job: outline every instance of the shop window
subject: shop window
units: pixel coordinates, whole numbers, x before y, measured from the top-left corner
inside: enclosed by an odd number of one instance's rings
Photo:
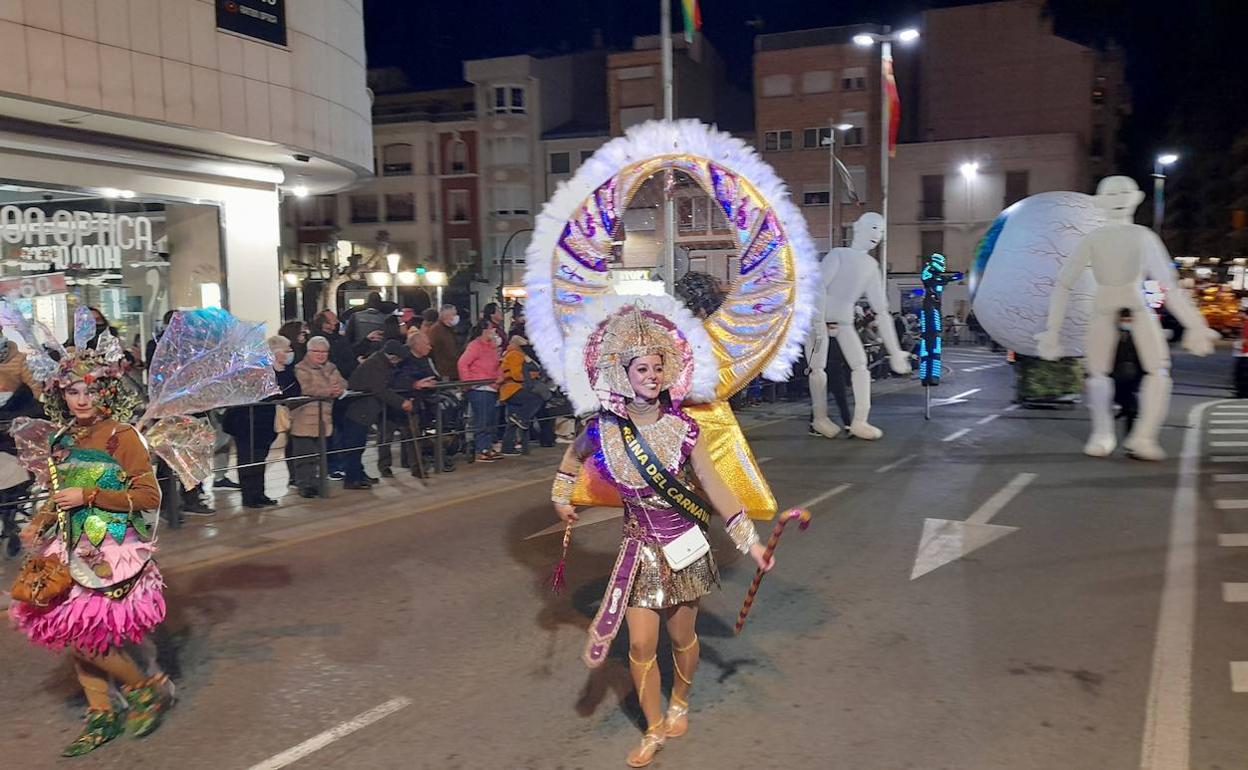
[[[382,167],[384,176],[397,176],[410,175],[412,171],[412,145],[405,143],[395,143],[387,145],[383,148]]]
[[[777,74],[764,77],[762,81],[762,95],[765,97],[787,96],[793,94],[793,77],[789,74]]]
[[[377,196],[373,195],[350,196],[351,223],[374,223],[379,221],[379,209]]]
[[[866,90],[866,68],[862,67],[845,68],[842,72],[841,85],[842,91],[851,92],[862,91]]]
[[[1029,171],[1007,171],[1005,181],[1005,193],[1003,204],[1007,207],[1029,195]]]
[[[448,195],[449,199],[449,214],[451,223],[459,224],[468,223],[470,220],[470,203],[468,190],[451,190]]]
[[[803,147],[807,149],[816,149],[828,146],[831,139],[831,127],[823,127],[821,128],[808,128],[803,131]]]
[[[414,221],[416,217],[415,202],[414,194],[410,193],[398,193],[385,195],[386,216],[387,222],[407,222]]]
[[[552,174],[566,174],[570,173],[570,163],[571,165],[570,153],[566,152],[554,152],[549,154],[549,172]]]
[[[767,131],[764,135],[764,151],[783,151],[793,149],[793,132],[790,130],[778,130],[776,131]]]
[[[922,175],[921,180],[922,199],[920,206],[920,220],[928,221],[944,219],[944,175]]]
[[[500,85],[493,88],[493,98],[492,113],[497,114],[524,114],[526,110],[526,95],[524,86],[512,85]]]

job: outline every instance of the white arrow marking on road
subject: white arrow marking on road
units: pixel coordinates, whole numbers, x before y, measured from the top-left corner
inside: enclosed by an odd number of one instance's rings
[[[968,555],[976,550],[1018,530],[1018,527],[989,524],[990,520],[1029,484],[1037,478],[1037,473],[1020,473],[1004,487],[987,500],[966,521],[958,521],[929,518],[925,519],[923,532],[912,571],[911,580],[916,579],[946,564]]]
[[[966,397],[974,394],[983,389],[975,388],[956,395],[950,398],[936,399],[932,400],[931,405],[933,407],[963,403],[969,401]]]

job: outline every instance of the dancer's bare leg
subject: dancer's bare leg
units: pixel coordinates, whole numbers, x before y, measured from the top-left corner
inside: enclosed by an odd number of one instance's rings
[[[666,625],[673,649],[674,680],[671,698],[666,720],[667,737],[679,737],[685,734],[688,728],[688,703],[689,693],[700,656],[700,646],[696,631],[697,601],[680,605],[668,611]]]
[[[652,761],[654,755],[662,746],[665,736],[660,687],[660,676],[657,664],[657,647],[659,628],[659,612],[650,609],[630,607],[626,611],[626,621],[628,626],[630,670],[640,705],[647,723],[647,729],[640,745],[628,755],[627,762],[632,767],[644,767]]]

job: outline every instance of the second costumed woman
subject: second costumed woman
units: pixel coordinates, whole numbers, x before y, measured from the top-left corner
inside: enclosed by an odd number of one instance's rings
[[[682,411],[680,404],[697,379],[715,379],[719,370],[700,322],[670,297],[600,298],[585,315],[593,326],[581,339],[584,375],[569,370],[570,396],[581,412],[595,399],[601,408],[563,458],[551,494],[557,513],[567,523],[578,519],[570,500],[583,462],[598,463],[598,473],[617,488],[625,505],[623,540],[602,604],[591,626],[585,660],[591,667],[602,663],[622,621],[628,625],[630,671],[648,727],[639,745],[627,755],[630,767],[646,767],[667,739],[683,736],[689,728],[689,695],[700,654],[695,627],[699,599],[718,583],[718,572],[705,533],[715,517],[721,519],[736,547],[766,570],[763,546],[737,498],[721,478],[700,436],[698,423]],[[661,624],[665,625],[672,643],[675,678],[668,707],[664,712],[656,653]],[[578,351],[569,350],[569,369]]]

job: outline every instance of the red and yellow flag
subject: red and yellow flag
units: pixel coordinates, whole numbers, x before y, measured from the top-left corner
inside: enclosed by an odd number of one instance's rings
[[[692,43],[695,31],[700,29],[702,25],[702,20],[698,0],[681,0],[685,31],[684,34],[687,42]]]
[[[885,57],[883,61],[883,75],[885,83],[886,97],[888,101],[888,150],[890,158],[895,156],[900,123],[901,108],[899,94],[893,72],[893,62],[891,57]]]

